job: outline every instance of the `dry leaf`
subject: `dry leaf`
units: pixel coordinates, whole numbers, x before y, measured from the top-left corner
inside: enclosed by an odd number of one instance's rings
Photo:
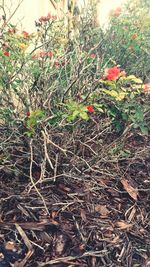
[[[5,249],[7,250],[16,251],[16,244],[14,242],[10,241],[8,241],[5,245]]]
[[[59,183],[58,188],[66,193],[68,193],[72,190],[70,188],[65,186],[66,185],[60,184]]]
[[[0,252],[0,263],[4,258],[4,254]]]
[[[109,211],[105,205],[101,205],[97,204],[95,207],[95,211],[99,212],[102,216],[104,216],[108,215]]]
[[[53,255],[57,255],[58,256],[62,255],[65,250],[66,245],[68,241],[68,240],[67,236],[61,233],[62,234],[58,234],[56,235],[54,240],[53,241]]]
[[[53,220],[57,217],[58,213],[57,211],[52,211],[51,213],[51,217]]]
[[[133,188],[129,183],[127,180],[123,179],[121,179],[121,182],[124,188],[127,192],[133,199],[137,201],[138,193],[137,189]]]
[[[134,207],[133,207],[130,214],[128,218],[128,221],[131,222],[132,221],[134,217],[136,212],[136,208]]]
[[[123,230],[123,229],[127,229],[132,227],[133,225],[134,224],[130,224],[124,221],[118,221],[117,223],[116,221],[116,226]]]
[[[109,241],[109,243],[114,244],[118,243],[120,239],[119,236],[116,236],[113,240]]]
[[[21,236],[24,242],[24,243],[30,252],[31,251],[32,251],[33,248],[32,247],[31,241],[30,241],[25,232],[20,226],[20,225],[16,223],[15,225],[17,230]]]
[[[81,217],[83,221],[86,221],[87,220],[85,211],[82,209],[81,208],[80,213]]]

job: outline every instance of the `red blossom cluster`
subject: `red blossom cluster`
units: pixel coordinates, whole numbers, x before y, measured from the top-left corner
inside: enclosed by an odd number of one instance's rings
[[[93,53],[89,56],[93,59],[97,58],[96,57],[96,54]]]
[[[68,62],[70,61],[55,61],[54,63],[55,67],[60,68],[58,67],[64,66],[70,63]]]
[[[133,46],[130,45],[129,48],[130,50],[134,50]]]
[[[8,33],[12,34],[16,33],[17,29],[16,31],[16,28],[12,27],[14,28],[9,28],[8,31]]]
[[[7,51],[5,51],[4,54],[4,56],[9,57],[10,55],[11,54]]]
[[[52,58],[54,54],[53,53],[52,51],[41,51],[37,53],[33,55],[32,54],[32,58],[42,58],[46,56],[50,58]]]
[[[116,17],[120,16],[120,15],[122,11],[121,7],[117,7],[115,10],[111,10],[110,12],[110,16],[116,16]]]
[[[119,78],[119,76],[124,76],[126,75],[125,71],[123,71],[119,68],[116,66],[115,66],[111,68],[107,68],[105,71],[105,73],[103,79],[106,80],[115,80]]]
[[[39,19],[40,22],[46,22],[52,19],[52,20],[56,20],[57,18],[57,16],[54,16],[49,13],[48,14],[47,16],[41,16]]]
[[[29,33],[25,31],[22,32],[24,38],[27,39],[30,37]]]
[[[135,32],[132,36],[132,40],[135,40],[137,38],[137,34]]]

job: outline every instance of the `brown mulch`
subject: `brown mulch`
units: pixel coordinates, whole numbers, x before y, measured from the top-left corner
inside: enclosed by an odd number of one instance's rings
[[[52,132],[48,129],[41,136],[42,146],[37,138],[31,141],[22,137],[22,142],[17,142],[16,132],[14,134],[16,143],[10,144],[9,150],[11,155],[9,159],[5,161],[1,169],[0,186],[0,267],[12,266],[16,267],[31,266],[40,267],[44,266],[63,267],[75,266],[84,267],[122,267],[150,267],[150,164],[150,138],[137,133],[128,133],[124,136],[115,135],[109,128],[101,132],[95,121],[90,126],[78,128],[74,131],[68,128],[63,133],[54,127]],[[45,154],[44,144],[47,148],[48,158]],[[48,130],[50,135],[46,135]]]

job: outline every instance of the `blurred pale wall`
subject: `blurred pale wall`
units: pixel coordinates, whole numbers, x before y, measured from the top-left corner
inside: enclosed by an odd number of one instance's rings
[[[7,13],[8,13],[12,14],[16,8],[20,1],[21,2],[22,2],[20,6],[11,21],[11,22],[15,24],[17,23],[19,28],[20,28],[20,22],[21,24],[22,30],[27,30],[25,31],[31,32],[35,31],[35,21],[36,21],[42,16],[46,16],[49,12],[53,14],[55,14],[55,10],[50,2],[50,0],[4,0],[7,5]],[[108,19],[108,15],[111,9],[115,9],[117,7],[122,6],[120,5],[126,1],[127,0],[98,0],[98,5],[97,9],[98,17],[98,21],[100,25],[104,25],[107,23]],[[77,1],[81,3],[82,6],[84,1],[89,1],[87,0],[79,0]],[[66,3],[66,0],[62,0],[62,2],[65,1]],[[3,1],[1,0],[0,0],[1,3]]]
[[[50,1],[48,0],[23,0],[12,19],[11,22],[18,25],[19,28],[22,27],[22,29],[27,31],[31,32],[35,31],[35,21],[36,21],[42,16],[46,16],[48,12],[54,13],[54,8],[50,5]],[[21,0],[5,0],[5,2],[7,5],[7,14],[12,14],[18,5]],[[20,25],[21,23],[21,27]]]

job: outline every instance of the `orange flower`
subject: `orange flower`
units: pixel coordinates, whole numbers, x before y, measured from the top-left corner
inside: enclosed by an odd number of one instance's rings
[[[132,36],[132,40],[136,39],[137,38],[137,34],[135,32]]]
[[[89,113],[93,113],[94,111],[94,110],[93,106],[89,105],[88,104],[87,109]]]
[[[150,93],[150,83],[145,83],[144,86],[144,90],[143,88],[144,92],[149,93]]]
[[[24,50],[25,49],[27,48],[27,45],[23,43],[21,43],[20,42],[19,47]]]
[[[148,51],[147,54],[150,55],[150,51]]]

